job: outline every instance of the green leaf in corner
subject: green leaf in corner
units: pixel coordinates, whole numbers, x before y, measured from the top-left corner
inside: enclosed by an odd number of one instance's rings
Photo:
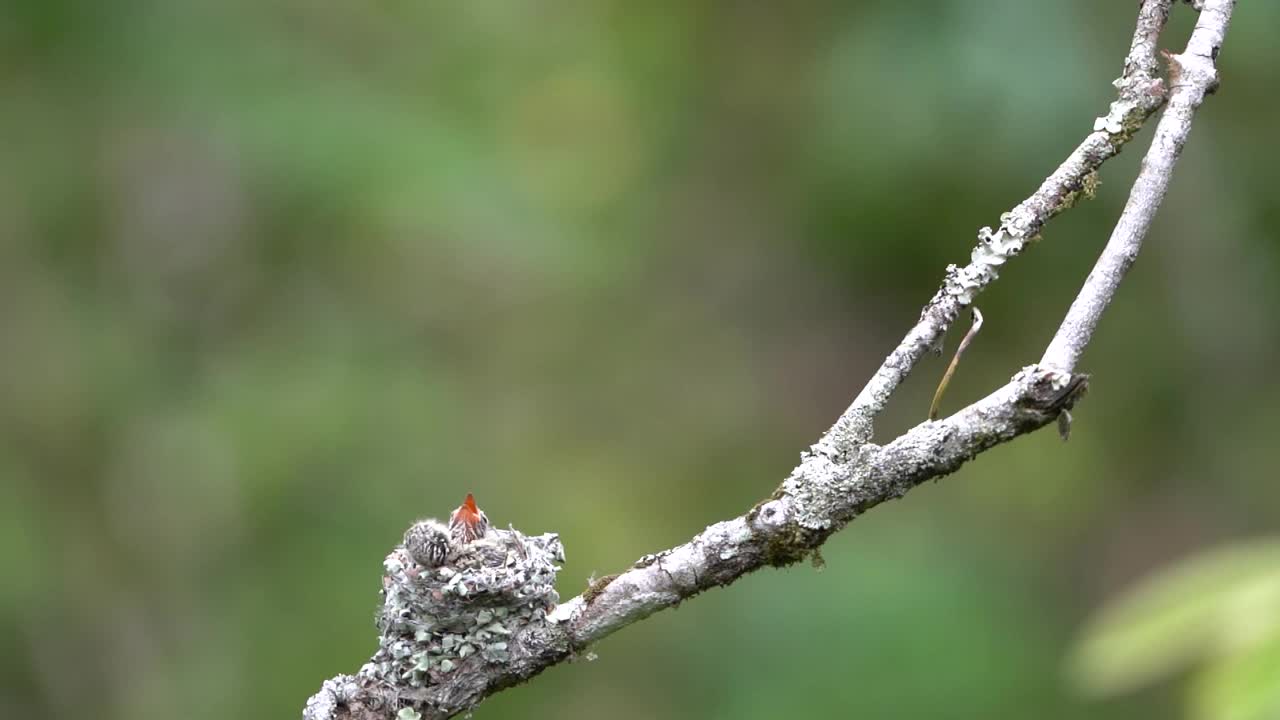
[[[1208,668],[1194,684],[1189,698],[1190,716],[1193,720],[1272,720],[1280,717],[1280,631],[1248,651],[1235,654]]]
[[[1280,629],[1280,538],[1228,545],[1196,555],[1171,567],[1156,572],[1102,607],[1088,622],[1070,656],[1067,669],[1075,685],[1087,694],[1101,696],[1132,690],[1205,658],[1247,648]]]

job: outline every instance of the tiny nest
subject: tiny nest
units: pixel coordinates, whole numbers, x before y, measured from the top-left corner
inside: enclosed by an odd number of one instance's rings
[[[504,530],[489,529],[482,538],[463,543],[452,543],[443,563],[435,566],[421,564],[413,558],[425,559],[422,553],[411,553],[404,544],[396,547],[384,560],[383,603],[376,620],[380,632],[379,649],[360,671],[361,678],[396,687],[428,688],[442,683],[457,673],[483,669],[483,665],[509,662],[521,650],[519,642],[525,632],[547,624],[547,614],[560,600],[553,583],[564,559],[564,549],[556,533],[528,537],[513,528]],[[417,528],[436,521],[421,521],[405,534],[411,541]]]

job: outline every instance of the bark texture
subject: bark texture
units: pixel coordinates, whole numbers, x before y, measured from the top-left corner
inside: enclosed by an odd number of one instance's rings
[[[716,523],[682,545],[640,558],[620,573],[596,580],[582,595],[531,615],[528,597],[515,597],[510,608],[485,590],[463,588],[460,597],[451,566],[419,568],[402,548],[393,549],[384,586],[416,599],[405,608],[396,606],[387,623],[414,631],[384,641],[375,660],[392,663],[395,673],[371,661],[355,675],[341,675],[326,681],[304,707],[304,720],[445,718],[470,709],[495,692],[525,681],[548,667],[571,658],[597,640],[712,587],[726,585],[761,567],[787,565],[809,558],[827,538],[862,513],[927,481],[945,476],[985,450],[1056,421],[1065,439],[1072,409],[1087,389],[1087,376],[1075,373],[1076,365],[1124,275],[1132,265],[1166,189],[1197,109],[1219,83],[1215,65],[1234,7],[1234,0],[1207,0],[1193,5],[1202,14],[1184,52],[1166,55],[1168,79],[1161,78],[1157,44],[1173,0],[1143,0],[1115,100],[1072,154],[1028,197],[1001,217],[997,229],[981,228],[968,265],[948,267],[942,285],[911,328],[852,403],[771,496],[738,517]],[[874,421],[893,393],[927,351],[939,347],[948,328],[1008,262],[1037,240],[1046,222],[1092,191],[1099,167],[1118,152],[1167,100],[1167,105],[1116,229],[1039,364],[1018,370],[1010,382],[979,401],[942,420],[928,420],[883,445],[872,443]],[[502,588],[520,587],[528,573],[529,553],[516,543],[477,570]],[[454,589],[444,601],[464,617],[471,611],[457,604],[474,592],[476,618],[446,632],[433,627],[432,582]],[[492,627],[492,614],[519,610],[528,618],[506,636]],[[447,633],[480,644],[470,653],[443,639]],[[413,654],[422,651],[421,673]]]

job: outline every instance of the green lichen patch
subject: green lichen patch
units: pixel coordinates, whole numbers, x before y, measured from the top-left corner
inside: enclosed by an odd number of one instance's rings
[[[583,594],[583,598],[588,605],[595,600],[608,585],[620,575],[617,574],[609,574],[593,580],[589,581],[588,586]]]
[[[1098,171],[1095,169],[1090,172],[1083,178],[1082,183],[1081,191],[1086,199],[1092,199],[1096,196],[1096,192],[1101,183]]]
[[[822,556],[820,548],[815,548],[812,552],[810,559],[811,565],[820,572],[826,568],[826,562],[824,557]]]
[[[1071,189],[1064,195],[1057,206],[1053,210],[1054,215],[1071,208],[1082,198],[1087,199],[1093,199],[1101,182],[1096,169],[1086,174],[1081,180],[1079,186]]]
[[[822,533],[805,528],[797,524],[791,523],[767,535],[763,550],[763,558],[766,564],[776,567],[785,567],[802,561],[814,554],[822,540]]]

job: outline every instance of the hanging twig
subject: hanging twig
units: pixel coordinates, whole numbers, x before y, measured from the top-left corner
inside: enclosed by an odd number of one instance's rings
[[[929,420],[936,420],[941,400],[957,367],[962,355],[981,328],[983,321],[983,316],[979,309],[975,307],[972,310],[972,325],[959,344],[954,355],[943,376],[934,394],[928,416]]]

